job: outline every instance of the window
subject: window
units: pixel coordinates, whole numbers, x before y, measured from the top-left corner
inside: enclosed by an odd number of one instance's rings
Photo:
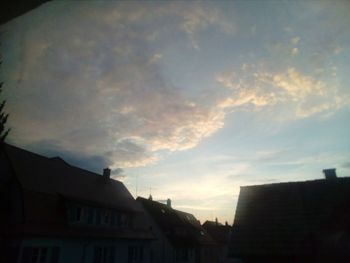
[[[100,226],[107,227],[111,226],[120,227],[129,227],[130,223],[130,215],[126,213],[121,212],[103,208],[96,208],[72,203],[67,205],[67,212],[68,222],[72,224],[79,224]]]
[[[115,252],[114,247],[110,246],[95,246],[94,253],[94,263],[112,263],[114,262],[114,258]]]
[[[119,212],[115,212],[114,210],[112,217],[112,224],[113,226],[122,227],[128,227],[130,223],[130,216],[127,214],[126,214]]]
[[[112,217],[112,225],[115,226],[120,226],[121,216],[121,214],[117,212],[113,212]]]
[[[82,207],[77,206],[75,210],[75,221],[80,222],[82,219],[82,214],[83,210]]]
[[[52,247],[51,250],[51,259],[50,263],[58,263],[59,261],[60,248],[58,247]]]
[[[34,248],[32,249],[32,253],[31,262],[34,263],[45,263],[47,258],[47,248]]]
[[[128,263],[138,263],[143,261],[143,252],[144,254],[143,247],[141,246],[130,246],[128,250]]]
[[[96,224],[99,225],[101,224],[102,211],[99,209],[97,209],[96,214]]]
[[[22,251],[21,263],[58,263],[59,257],[60,248],[58,247],[24,247]]]
[[[125,214],[121,214],[121,219],[120,226],[123,227],[127,227],[129,224],[129,216]]]
[[[94,223],[94,219],[95,209],[91,207],[90,206],[87,210],[87,222],[88,224],[92,224]]]
[[[85,218],[85,208],[81,206],[72,204],[71,203],[68,207],[68,221],[71,223],[80,223],[86,221]]]
[[[102,216],[103,214],[102,223],[105,225],[109,225],[111,220],[111,212],[107,210],[105,210],[104,212],[103,210]]]
[[[184,248],[177,248],[176,251],[176,260],[177,262],[182,261],[187,261],[189,258],[189,253],[188,249]]]

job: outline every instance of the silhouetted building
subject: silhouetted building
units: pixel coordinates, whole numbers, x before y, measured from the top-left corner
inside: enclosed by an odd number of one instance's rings
[[[151,251],[152,263],[166,263],[175,262],[192,263],[207,262],[213,263],[217,262],[217,246],[215,242],[200,224],[196,218],[191,214],[177,210],[172,208],[169,200],[166,205],[149,199],[138,197],[136,200],[142,204],[148,215],[149,223],[153,232],[157,239],[152,245]]]
[[[231,232],[231,226],[227,224],[227,221],[224,225],[220,223],[217,220],[213,221],[205,221],[205,222],[202,226],[207,232],[215,241],[218,245],[218,248],[219,262],[225,262],[226,259],[228,254],[228,246],[230,238]]]
[[[2,7],[0,10],[0,24],[4,24],[11,20],[28,12],[38,7],[42,4],[49,1],[50,0],[6,0],[2,2]]]
[[[15,262],[19,263],[34,262],[67,263],[71,262],[102,263],[123,262],[127,263],[138,262],[149,262],[150,257],[149,253],[150,243],[154,238],[148,226],[144,225],[145,215],[141,205],[134,199],[124,185],[118,181],[110,178],[110,169],[105,169],[103,175],[96,174],[70,165],[59,157],[49,158],[6,144],[0,156],[1,218],[1,247],[5,249],[0,262]]]
[[[292,182],[241,187],[231,238],[229,252],[230,257],[240,259],[244,262],[350,262],[350,178],[336,178],[335,169],[325,170],[325,175],[327,179],[301,182]]]

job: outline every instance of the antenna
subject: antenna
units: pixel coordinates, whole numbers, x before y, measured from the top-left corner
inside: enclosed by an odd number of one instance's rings
[[[138,174],[136,174],[135,179],[135,191],[136,193],[135,198],[137,198],[138,194]]]

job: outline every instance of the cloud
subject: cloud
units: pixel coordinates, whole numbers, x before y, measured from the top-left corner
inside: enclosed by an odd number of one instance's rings
[[[257,110],[269,107],[276,107],[289,109],[296,118],[303,118],[308,117],[317,113],[327,113],[336,110],[345,105],[349,105],[348,95],[340,96],[337,86],[333,84],[332,86],[325,82],[303,74],[294,67],[290,67],[283,71],[272,73],[253,65],[244,64],[236,73],[235,71],[217,74],[216,81],[233,92],[230,96],[220,101],[219,106],[225,109],[232,109],[244,106],[252,106]]]
[[[7,72],[5,81],[10,115],[9,125],[13,128],[10,139],[15,143],[21,145],[37,144],[37,149],[43,153],[52,148],[64,150],[65,155],[100,156],[105,161],[95,162],[99,165],[108,164],[112,169],[150,165],[160,160],[159,151],[179,151],[192,148],[222,127],[224,122],[224,112],[217,108],[214,101],[207,103],[189,97],[184,88],[165,79],[158,64],[163,55],[153,48],[155,41],[162,37],[169,38],[169,34],[186,34],[189,38],[183,37],[176,40],[184,44],[210,26],[216,25],[229,32],[229,25],[223,21],[218,11],[207,9],[200,4],[175,5],[171,3],[138,5],[136,9],[130,4],[110,3],[103,5],[91,2],[65,4],[53,2],[45,5],[34,17],[25,15],[6,27],[4,66]],[[61,9],[69,10],[63,17]],[[165,22],[168,29],[164,31]]]
[[[297,55],[299,53],[299,49],[297,48],[293,48],[292,50],[292,54],[295,55]]]
[[[295,37],[291,39],[291,43],[295,45],[297,45],[299,43],[300,39],[300,37]]]
[[[46,156],[51,158],[54,157],[58,157],[63,158],[63,160],[69,164],[89,170],[97,173],[102,174],[102,169],[111,165],[111,161],[108,157],[108,153],[104,156],[100,155],[96,155],[70,151],[60,147],[58,142],[51,140],[42,140],[37,142],[29,143],[26,148],[34,152],[42,152]]]
[[[162,59],[163,55],[159,53],[154,54],[151,58],[150,58],[148,63],[151,64],[153,64],[157,62]]]
[[[122,181],[125,180],[125,179],[127,176],[122,168],[117,168],[113,170],[112,171],[111,177],[118,180]]]
[[[341,164],[342,169],[343,168],[350,169],[350,161],[346,162],[345,162]]]
[[[196,4],[191,8],[187,8],[178,10],[179,13],[183,15],[183,21],[181,27],[188,35],[193,47],[197,49],[199,48],[199,44],[197,40],[197,34],[211,25],[216,25],[220,29],[227,34],[231,34],[235,32],[235,28],[231,22],[227,19],[226,19],[224,14],[219,10],[212,7],[204,7],[200,5]]]

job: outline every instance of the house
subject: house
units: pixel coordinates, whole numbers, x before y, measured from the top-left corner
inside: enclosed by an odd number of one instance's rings
[[[239,259],[243,262],[350,262],[350,178],[338,178],[334,169],[326,169],[325,174],[325,179],[301,182],[293,182],[248,186],[241,187],[232,232],[229,251],[229,257]]]
[[[49,0],[34,0],[20,1],[16,0],[18,1],[7,1],[5,6],[0,11],[0,24],[4,24],[11,20],[24,14],[38,7],[46,2],[51,1]]]
[[[228,251],[228,245],[230,240],[231,232],[231,226],[226,222],[224,225],[218,222],[217,217],[215,221],[205,221],[202,226],[207,232],[215,241],[217,243],[218,247],[219,262],[225,262],[227,257]]]
[[[139,197],[135,200],[142,204],[148,216],[148,223],[157,239],[152,245],[151,251],[152,263],[171,263],[175,262],[190,263],[208,262],[213,263],[217,262],[217,249],[215,241],[210,236],[200,224],[196,218],[191,214],[181,211],[172,208],[170,200],[165,204],[149,199]]]
[[[154,237],[144,223],[144,212],[141,205],[136,202],[122,182],[110,178],[110,169],[104,169],[103,175],[98,174],[72,166],[59,157],[49,158],[9,145],[5,145],[0,153],[1,231],[0,239],[1,247],[6,249],[1,254],[0,262],[32,263],[36,262],[47,263],[104,263],[123,262],[127,263],[142,262],[149,262],[150,256],[150,244]]]

